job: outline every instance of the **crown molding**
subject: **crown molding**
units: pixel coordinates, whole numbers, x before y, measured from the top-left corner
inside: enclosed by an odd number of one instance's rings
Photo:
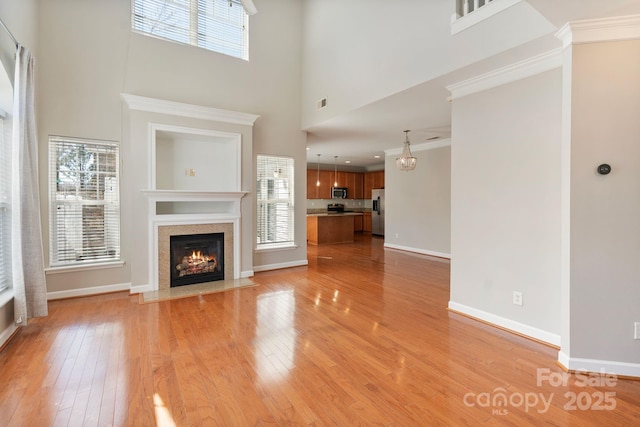
[[[251,114],[196,105],[145,97],[123,93],[121,96],[124,101],[131,110],[135,110],[163,114],[193,118],[236,124],[252,126],[260,116]]]
[[[451,146],[451,139],[447,138],[439,141],[432,142],[428,142],[414,145],[415,144],[410,144],[410,149],[413,154],[413,152],[424,151],[443,147]],[[403,147],[398,148],[384,150],[385,156],[396,155],[401,155]]]
[[[557,68],[562,67],[561,49],[555,49],[495,70],[450,85],[446,87],[451,93],[450,100],[466,96],[516,81]]]
[[[579,44],[610,41],[616,41],[640,39],[640,15],[629,15],[629,16],[573,21],[569,22],[556,32],[556,37],[562,41],[564,49],[573,44]]]

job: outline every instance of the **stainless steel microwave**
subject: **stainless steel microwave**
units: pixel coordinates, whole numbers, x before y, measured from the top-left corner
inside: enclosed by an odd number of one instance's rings
[[[331,198],[334,199],[345,199],[348,197],[348,193],[347,188],[343,187],[332,187],[331,190]]]

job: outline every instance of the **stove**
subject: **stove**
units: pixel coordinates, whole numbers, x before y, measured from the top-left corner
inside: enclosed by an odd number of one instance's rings
[[[345,208],[345,206],[344,204],[336,203],[330,203],[332,204],[328,204],[327,209],[328,213],[340,213],[344,212]]]

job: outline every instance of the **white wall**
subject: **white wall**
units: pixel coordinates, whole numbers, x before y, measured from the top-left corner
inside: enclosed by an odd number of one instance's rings
[[[561,327],[560,248],[560,184],[561,92],[562,76],[560,68],[454,100],[452,108],[452,132],[451,305],[468,309],[492,321],[558,343]],[[517,306],[512,303],[512,291],[523,292],[524,306]]]
[[[417,1],[413,0],[306,0],[304,13],[303,88],[302,106],[303,116],[302,124],[305,129],[330,118],[431,80],[437,77],[531,41],[553,32],[556,28],[526,2],[522,2],[455,36],[451,35],[450,20],[455,8],[454,0]],[[327,96],[327,107],[316,112],[316,101]]]
[[[570,230],[564,231],[570,242],[570,250],[567,299],[563,302],[565,310],[569,310],[567,333],[563,338],[562,351],[574,361],[581,359],[588,361],[598,369],[602,360],[612,363],[606,370],[622,373],[620,364],[633,364],[634,370],[625,373],[639,375],[640,341],[632,339],[634,322],[640,321],[640,262],[640,130],[638,119],[640,115],[640,40],[574,45],[568,53],[572,57],[571,72],[564,83],[570,87],[570,140],[564,141],[570,150],[570,162],[564,166],[570,168]],[[612,173],[603,176],[596,173],[596,168],[601,162],[612,165]]]
[[[260,13],[250,18],[250,62],[244,61],[189,46],[160,40],[132,33],[130,29],[130,0],[89,1],[63,0],[47,0],[39,3],[39,39],[41,54],[37,60],[40,157],[46,159],[47,137],[51,134],[123,141],[124,116],[120,94],[124,93],[261,115],[253,130],[253,154],[289,155],[296,161],[296,204],[304,207],[306,178],[305,135],[300,130],[300,111],[301,3],[294,0],[272,0],[257,5]],[[128,263],[122,268],[47,275],[48,289],[52,292],[130,283],[132,274]],[[306,261],[305,211],[300,208],[296,213],[296,250],[252,255],[252,243],[242,257],[246,267]],[[122,254],[125,261],[130,261],[132,242],[141,236],[134,226],[133,215],[143,214],[123,204],[122,213]],[[123,157],[122,203],[141,197],[128,183],[139,182],[138,158],[127,158]],[[245,176],[243,172],[242,189],[251,192],[243,202],[253,214],[255,201],[253,174],[255,158]],[[243,225],[242,233],[250,242],[256,224]],[[48,236],[48,209],[43,209],[44,234]],[[43,198],[46,202],[46,173],[41,181]],[[123,147],[123,152],[138,152],[135,147]],[[131,144],[147,144],[135,139]]]
[[[443,145],[441,141],[430,145],[441,147],[429,149],[418,149],[412,146],[412,153],[417,159],[417,166],[413,171],[403,172],[396,167],[395,160],[400,153],[385,156],[385,245],[405,250],[445,257],[450,256],[451,218],[451,144]],[[429,144],[423,144],[422,148],[428,148]]]

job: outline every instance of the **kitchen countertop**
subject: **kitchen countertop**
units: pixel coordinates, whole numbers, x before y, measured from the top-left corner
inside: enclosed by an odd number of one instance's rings
[[[307,216],[358,216],[363,215],[363,212],[330,212],[332,213],[326,212],[318,212],[316,213],[307,213]]]

